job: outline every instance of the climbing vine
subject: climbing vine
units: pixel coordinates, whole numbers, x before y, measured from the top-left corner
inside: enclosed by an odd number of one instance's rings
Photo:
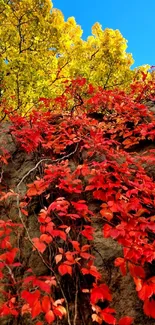
[[[125,315],[118,321],[115,316],[116,312],[111,306],[112,294],[107,284],[102,282],[102,276],[95,264],[95,257],[93,253],[93,242],[95,231],[94,221],[101,220],[104,239],[110,237],[117,241],[122,247],[122,256],[118,256],[114,262],[114,266],[119,267],[123,277],[129,272],[133,279],[138,296],[143,302],[144,313],[149,317],[155,318],[155,275],[152,268],[155,258],[155,185],[153,177],[146,172],[145,165],[146,161],[153,163],[155,159],[155,150],[151,148],[149,153],[139,156],[134,152],[144,143],[152,144],[155,138],[155,117],[148,109],[143,102],[153,98],[153,82],[150,95],[144,84],[133,83],[128,93],[117,90],[105,90],[100,87],[96,88],[87,83],[85,79],[78,79],[66,84],[66,90],[63,95],[53,100],[41,98],[38,104],[38,108],[25,117],[12,112],[7,107],[3,108],[10,122],[10,134],[18,150],[26,152],[36,162],[15,187],[10,189],[5,188],[3,172],[5,165],[10,162],[11,156],[5,148],[1,149],[0,161],[1,165],[1,174],[0,201],[2,205],[13,201],[17,209],[17,216],[15,221],[5,215],[0,222],[0,269],[1,295],[0,316],[20,319],[25,316],[30,317],[35,325],[51,324],[57,319],[66,319],[66,325],[76,325],[80,316],[84,324],[89,321],[100,324],[111,324],[128,325],[133,324],[133,318]],[[38,276],[35,271],[24,266],[24,277],[22,276],[23,262],[22,250],[18,242],[21,237],[28,242],[32,250],[36,251],[43,263],[47,269],[47,274]],[[31,206],[35,201],[39,235],[35,237],[31,236],[26,224],[31,216]],[[27,189],[24,195],[21,190],[21,183],[26,183]],[[81,302],[85,307],[85,311],[80,311]],[[34,180],[29,181],[30,177]]]

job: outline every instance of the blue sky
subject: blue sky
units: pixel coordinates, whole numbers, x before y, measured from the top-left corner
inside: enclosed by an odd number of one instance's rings
[[[103,30],[105,28],[119,29],[122,34],[128,41],[128,52],[132,53],[135,61],[133,68],[145,64],[155,65],[155,0],[52,0],[54,8],[60,9],[63,13],[66,19],[71,16],[74,16],[77,22],[83,28],[83,38],[86,39],[91,33],[91,27],[95,22],[99,22],[102,26]]]

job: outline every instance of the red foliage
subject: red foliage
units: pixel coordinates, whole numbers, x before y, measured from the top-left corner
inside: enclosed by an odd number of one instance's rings
[[[42,165],[42,174],[29,185],[25,197],[1,187],[0,194],[2,202],[13,196],[21,200],[18,207],[21,224],[25,226],[24,220],[28,218],[29,207],[34,197],[39,197],[42,203],[38,217],[40,236],[33,238],[28,237],[34,250],[36,250],[51,273],[51,276],[36,277],[30,269],[26,270],[26,275],[22,280],[15,276],[15,267],[21,267],[20,254],[16,241],[12,244],[11,237],[18,234],[19,224],[15,223],[8,219],[0,222],[0,281],[6,280],[6,269],[9,276],[7,280],[10,289],[8,294],[4,289],[5,302],[0,306],[0,316],[12,315],[16,317],[28,313],[34,318],[43,317],[48,324],[52,324],[56,318],[68,317],[68,308],[59,278],[66,279],[72,283],[74,295],[83,292],[89,294],[89,305],[92,309],[92,322],[125,325],[132,325],[133,319],[127,316],[117,321],[115,317],[115,310],[109,307],[112,297],[108,286],[102,282],[102,277],[95,265],[95,258],[91,253],[92,246],[95,230],[91,221],[98,218],[103,221],[103,234],[105,238],[111,237],[120,243],[123,249],[123,256],[115,258],[115,266],[119,267],[123,276],[129,271],[134,280],[139,298],[144,301],[144,311],[147,316],[155,318],[155,304],[154,300],[155,290],[155,277],[151,274],[146,274],[145,270],[155,259],[155,243],[154,239],[155,227],[155,184],[153,179],[147,175],[142,163],[149,159],[154,162],[154,150],[140,158],[130,152],[133,146],[141,144],[144,140],[150,143],[155,140],[155,119],[153,113],[149,112],[147,107],[138,101],[154,96],[154,84],[147,83],[144,75],[142,84],[133,83],[129,94],[116,90],[105,90],[88,85],[85,79],[74,80],[70,86],[66,85],[66,92],[54,101],[50,100],[50,107],[57,105],[65,111],[68,107],[69,98],[82,98],[77,112],[72,109],[70,114],[62,116],[57,122],[54,114],[50,112],[33,111],[29,117],[22,117],[18,115],[10,116],[12,124],[10,131],[18,146],[29,154],[34,153],[41,158],[32,172]],[[4,149],[0,157],[0,164],[6,164],[10,156]],[[49,101],[42,98],[40,102],[48,108]],[[102,309],[99,303],[107,301],[108,307]],[[59,299],[55,301],[53,287],[57,290]],[[49,258],[44,260],[45,251],[50,251]],[[91,203],[96,206],[97,212],[91,211]],[[86,285],[88,276],[92,279],[90,285]],[[79,286],[77,279],[86,278]],[[44,324],[41,318],[35,325]],[[16,288],[17,296],[13,293],[12,287]]]

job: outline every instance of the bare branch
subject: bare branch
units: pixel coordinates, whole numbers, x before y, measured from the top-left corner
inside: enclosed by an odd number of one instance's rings
[[[79,275],[75,274],[76,278],[76,285],[75,300],[74,306],[75,310],[74,317],[73,325],[76,325],[76,323],[78,312],[78,305],[77,307],[78,301],[78,276]]]
[[[104,89],[108,88],[107,87],[108,82],[111,76],[113,68],[115,62],[113,60],[112,62],[111,60],[110,65],[109,73],[108,73],[106,81],[104,85]]]
[[[99,51],[101,49],[97,49],[96,52],[94,52],[91,56],[90,60],[94,59],[93,58],[94,56],[95,58],[95,56]]]
[[[30,173],[37,169],[39,165],[43,162],[46,162],[51,161],[51,163],[56,163],[69,158],[71,156],[77,151],[79,144],[78,142],[76,145],[76,146],[75,150],[69,154],[55,160],[49,159],[51,158],[46,158],[42,159],[30,170],[26,173],[17,185],[17,190],[19,193],[19,188],[21,184],[27,177],[28,175],[29,177]]]
[[[83,103],[84,103],[82,98],[80,94],[76,94],[75,99],[78,99],[80,101],[72,107],[71,111],[71,115],[72,117],[74,110],[75,112],[75,108],[76,108],[83,105]]]

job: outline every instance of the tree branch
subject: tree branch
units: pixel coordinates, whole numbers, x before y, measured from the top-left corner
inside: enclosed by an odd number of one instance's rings
[[[19,193],[19,188],[21,184],[27,177],[28,175],[29,177],[30,173],[37,169],[39,165],[43,162],[46,162],[51,161],[51,163],[56,163],[61,161],[67,159],[75,153],[76,153],[77,149],[78,149],[79,143],[77,143],[76,146],[75,150],[69,154],[55,160],[49,159],[51,158],[46,158],[42,159],[30,170],[26,173],[17,185],[17,190]]]

